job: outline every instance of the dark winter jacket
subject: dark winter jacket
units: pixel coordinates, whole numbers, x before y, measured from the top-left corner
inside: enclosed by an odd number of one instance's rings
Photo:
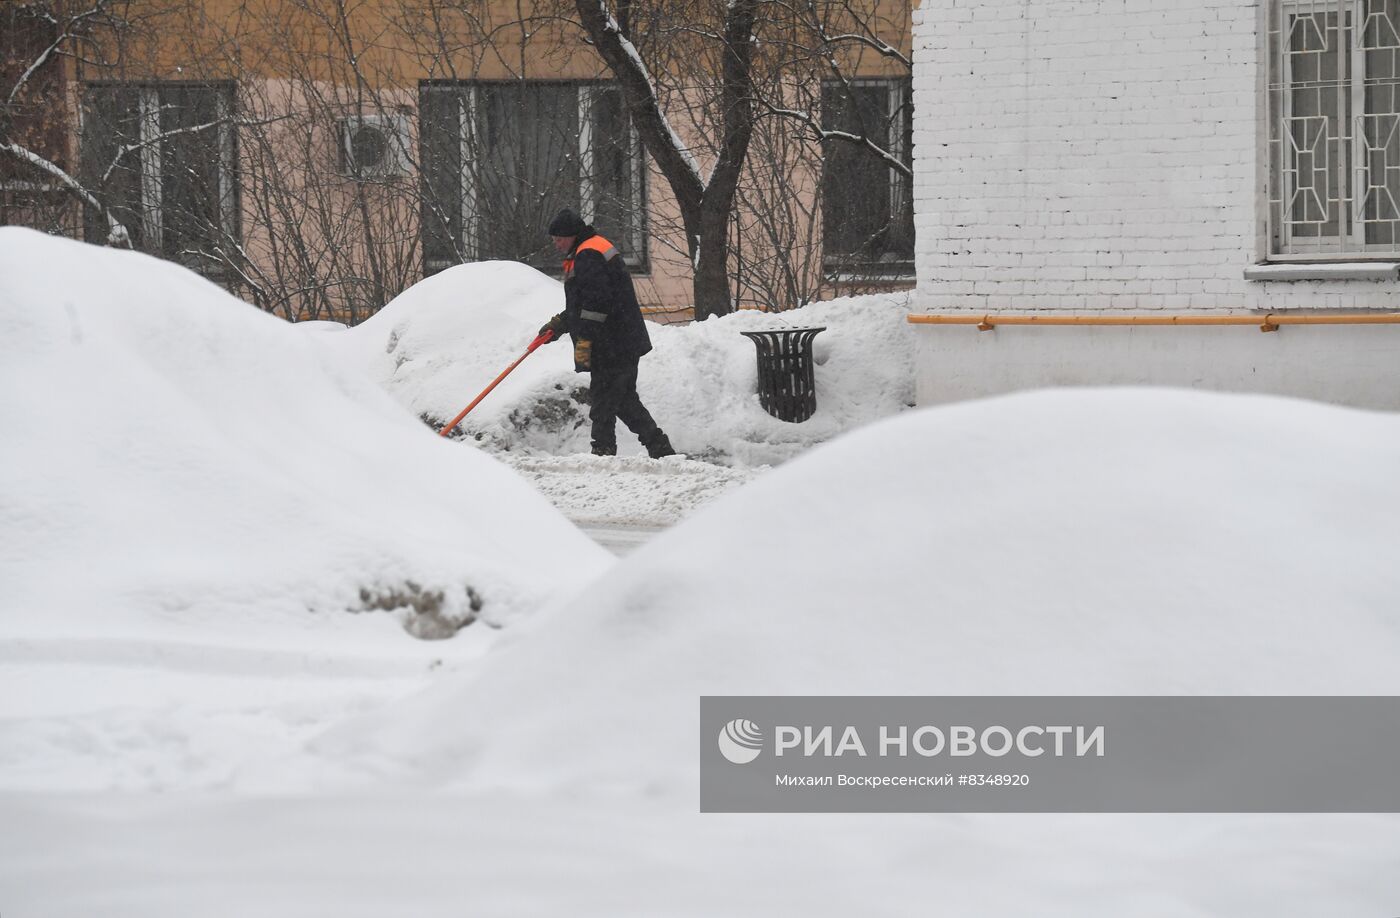
[[[574,246],[564,262],[565,326],[575,341],[585,339],[592,342],[592,367],[604,370],[633,363],[650,351],[652,347],[631,277],[619,252],[589,225],[579,234]]]

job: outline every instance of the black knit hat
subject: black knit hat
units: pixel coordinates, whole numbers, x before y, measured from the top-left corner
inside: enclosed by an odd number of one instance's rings
[[[571,209],[565,208],[556,215],[548,227],[548,234],[555,237],[567,237],[576,236],[583,232],[586,226],[582,219]]]

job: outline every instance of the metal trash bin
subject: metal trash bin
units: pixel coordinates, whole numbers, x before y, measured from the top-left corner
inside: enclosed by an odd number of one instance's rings
[[[754,341],[757,351],[758,391],[761,407],[771,415],[781,420],[795,423],[807,420],[816,410],[812,339],[826,327],[797,328],[740,333]]]

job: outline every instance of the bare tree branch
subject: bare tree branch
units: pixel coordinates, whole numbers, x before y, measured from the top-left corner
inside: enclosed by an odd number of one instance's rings
[[[888,149],[888,144],[883,145],[872,140],[868,135],[826,129],[822,128],[819,120],[810,111],[781,108],[765,100],[761,100],[768,115],[789,119],[800,123],[807,128],[810,137],[817,142],[838,141],[855,144],[863,147],[882,159],[889,168],[908,178],[913,178],[912,167],[904,162]]]
[[[625,35],[608,8],[607,0],[577,0],[577,8],[584,27],[621,86],[634,122],[648,150],[684,205],[698,206],[706,190],[706,182],[701,178],[699,166],[687,145],[679,138],[665,114],[655,92],[655,81],[632,42]]]
[[[69,191],[101,214],[108,223],[109,232],[107,241],[109,245],[130,248],[130,236],[127,229],[96,196],[68,172],[47,159],[17,144],[11,143],[0,144],[0,151],[24,162],[42,171],[56,179]]]
[[[283,117],[255,120],[239,118],[223,118],[201,124],[161,131],[144,140],[135,143],[119,145],[115,155],[100,177],[101,183],[106,184],[110,179],[112,174],[125,156],[167,141],[175,137],[194,134],[223,126],[253,127],[269,124],[285,119]]]

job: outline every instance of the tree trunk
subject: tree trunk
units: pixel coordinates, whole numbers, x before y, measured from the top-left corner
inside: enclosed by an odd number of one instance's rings
[[[723,316],[732,311],[733,302],[728,271],[729,253],[728,234],[729,212],[707,207],[700,221],[702,228],[699,238],[698,254],[695,249],[696,239],[691,238],[691,253],[694,270],[693,279],[694,317],[698,322],[713,316]]]
[[[758,0],[731,0],[726,12],[721,72],[722,135],[715,167],[705,188],[700,208],[701,242],[699,257],[695,261],[694,295],[696,320],[729,314],[734,306],[727,272],[729,257],[729,231],[738,181],[746,159],[754,125],[752,102],[752,60]]]
[[[631,11],[629,0],[619,0],[620,21],[612,16],[607,0],[575,0],[581,23],[618,82],[642,142],[668,182],[681,211],[692,266],[695,318],[699,320],[732,312],[733,301],[728,273],[729,230],[738,179],[744,164],[754,124],[752,105],[752,68],[758,0],[730,0],[725,9],[721,45],[720,94],[719,140],[715,164],[708,181],[701,177],[697,163],[675,134],[661,109],[653,79],[627,35]]]

